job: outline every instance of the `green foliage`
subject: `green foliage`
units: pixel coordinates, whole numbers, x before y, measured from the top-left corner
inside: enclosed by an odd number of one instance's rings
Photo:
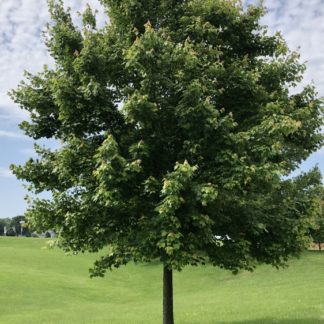
[[[321,249],[321,243],[323,243],[324,241],[324,200],[322,199],[319,203],[319,208],[318,213],[314,220],[314,225],[311,230],[311,233],[314,243],[316,243],[319,245],[319,249]],[[322,191],[322,196],[324,192],[324,191]]]
[[[6,235],[6,236],[11,237],[17,236],[18,235],[15,229],[11,227],[7,230]]]
[[[6,227],[8,229],[10,225],[11,219],[9,218],[4,218],[0,219],[0,235],[4,235],[4,228]]]
[[[100,30],[96,28],[95,15],[89,7],[83,15],[83,28],[79,29],[73,24],[69,11],[64,10],[62,2],[51,0],[49,4],[52,21],[48,28],[46,45],[56,63],[54,67],[35,75],[27,74],[27,80],[11,93],[13,100],[30,113],[30,120],[22,122],[21,127],[31,138],[54,138],[60,141],[62,147],[53,151],[37,146],[38,159],[31,159],[23,166],[12,166],[17,177],[31,183],[30,190],[37,192],[52,191],[52,200],[33,199],[27,213],[30,222],[41,231],[52,229],[59,235],[60,246],[69,252],[95,252],[109,245],[111,252],[95,263],[91,275],[103,275],[106,270],[125,264],[131,260],[144,261],[160,260],[165,266],[179,270],[188,265],[210,263],[236,272],[240,269],[251,270],[260,262],[282,267],[289,256],[299,254],[308,243],[308,231],[317,209],[320,174],[317,169],[293,179],[287,178],[308,156],[322,145],[323,138],[320,133],[323,103],[311,85],[294,95],[288,90],[301,82],[305,66],[299,62],[299,54],[289,50],[280,34],[268,36],[266,27],[261,26],[259,21],[265,12],[265,8],[250,6],[245,11],[239,1],[211,0],[172,1],[102,0],[112,22]]]

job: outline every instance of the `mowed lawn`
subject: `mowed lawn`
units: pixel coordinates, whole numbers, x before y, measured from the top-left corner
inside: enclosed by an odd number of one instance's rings
[[[50,250],[44,248],[46,239],[0,238],[0,323],[157,323],[161,323],[162,301],[162,266],[158,263],[147,265],[138,265],[130,264],[112,272],[108,272],[105,278],[89,279],[88,270],[96,256],[88,255],[68,256],[58,249]],[[174,281],[175,319],[177,324],[188,323],[281,323],[285,324],[292,323],[303,324],[324,323],[324,253],[314,252],[304,253],[299,260],[292,260],[288,269],[278,270],[268,266],[262,266],[253,273],[242,272],[234,277],[230,272],[208,266],[195,268],[190,266],[180,273],[175,273]]]

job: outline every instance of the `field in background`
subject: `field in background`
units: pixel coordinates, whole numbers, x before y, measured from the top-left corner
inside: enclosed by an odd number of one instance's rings
[[[103,279],[89,279],[88,270],[96,256],[92,255],[67,256],[61,251],[56,249],[52,250],[43,249],[46,239],[0,238],[0,323],[51,323],[60,324],[87,323],[124,323],[161,323],[162,285],[162,268],[160,264],[140,265],[131,264],[110,273]],[[175,318],[177,324],[192,323],[206,324],[210,323],[263,324],[275,323],[288,324],[309,324],[324,323],[324,253],[313,251],[304,254],[299,260],[292,260],[288,269],[279,271],[267,266],[260,267],[254,273],[242,272],[235,277],[229,272],[208,266],[195,268],[189,267],[180,273],[176,273],[174,278]]]

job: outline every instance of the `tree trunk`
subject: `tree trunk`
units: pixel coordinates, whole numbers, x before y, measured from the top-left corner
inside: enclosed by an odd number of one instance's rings
[[[163,324],[174,324],[173,307],[173,287],[172,270],[171,270],[166,267],[164,267],[163,276]]]
[[[321,251],[321,242],[318,242],[319,251]]]

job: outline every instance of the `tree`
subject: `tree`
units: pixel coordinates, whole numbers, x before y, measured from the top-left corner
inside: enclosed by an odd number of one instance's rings
[[[25,216],[21,215],[12,218],[8,218],[0,219],[0,236],[5,234],[4,231],[5,226],[7,230],[6,236],[17,236],[20,234],[26,236],[30,236],[32,230],[30,224],[27,223]]]
[[[7,230],[6,235],[6,236],[13,237],[17,236],[17,233],[14,228],[11,227]]]
[[[3,218],[1,219],[0,220],[0,236],[3,236],[5,233],[5,229],[9,229],[11,220],[10,218]]]
[[[16,233],[18,233],[24,236],[29,237],[31,236],[31,234],[34,230],[30,223],[28,223],[28,221],[25,216],[21,215],[22,216],[16,216],[12,218],[12,222],[11,223],[13,228],[14,226]]]
[[[12,228],[16,234],[16,236],[17,236],[23,233],[23,227],[21,223],[21,222],[25,222],[25,216],[21,215],[17,215],[19,216],[16,216],[11,219],[10,226]]]
[[[314,225],[311,231],[312,238],[315,244],[316,242],[318,245],[319,250],[321,251],[321,243],[323,243],[324,241],[324,202],[323,198],[320,202],[319,212],[316,218],[315,219]]]
[[[61,147],[55,151],[35,145],[38,158],[28,160],[25,165],[11,167],[17,177],[31,183],[30,190],[36,192],[51,191],[52,199],[32,199],[27,215],[31,222],[41,231],[52,229],[59,235],[59,244],[64,250],[96,252],[107,247],[107,255],[98,260],[91,271],[91,276],[103,276],[106,270],[126,264],[132,260],[139,262],[162,261],[164,272],[164,324],[173,323],[172,272],[186,266],[208,263],[236,272],[240,269],[253,270],[258,263],[266,263],[278,267],[305,248],[311,219],[316,211],[317,187],[320,182],[319,170],[314,170],[295,179],[286,178],[300,163],[321,146],[322,104],[313,86],[307,86],[300,92],[291,95],[289,89],[298,85],[305,69],[296,52],[289,51],[281,35],[269,36],[259,21],[266,11],[262,6],[243,8],[239,1],[231,0],[131,0],[101,0],[111,20],[104,28],[97,29],[95,15],[88,6],[82,17],[83,26],[79,28],[72,22],[70,11],[64,9],[62,1],[50,0],[49,5],[52,22],[48,27],[46,42],[49,52],[55,60],[55,67],[34,75],[26,74],[27,80],[11,93],[13,100],[30,113],[30,120],[22,122],[20,126],[32,139],[54,138],[60,141]]]

